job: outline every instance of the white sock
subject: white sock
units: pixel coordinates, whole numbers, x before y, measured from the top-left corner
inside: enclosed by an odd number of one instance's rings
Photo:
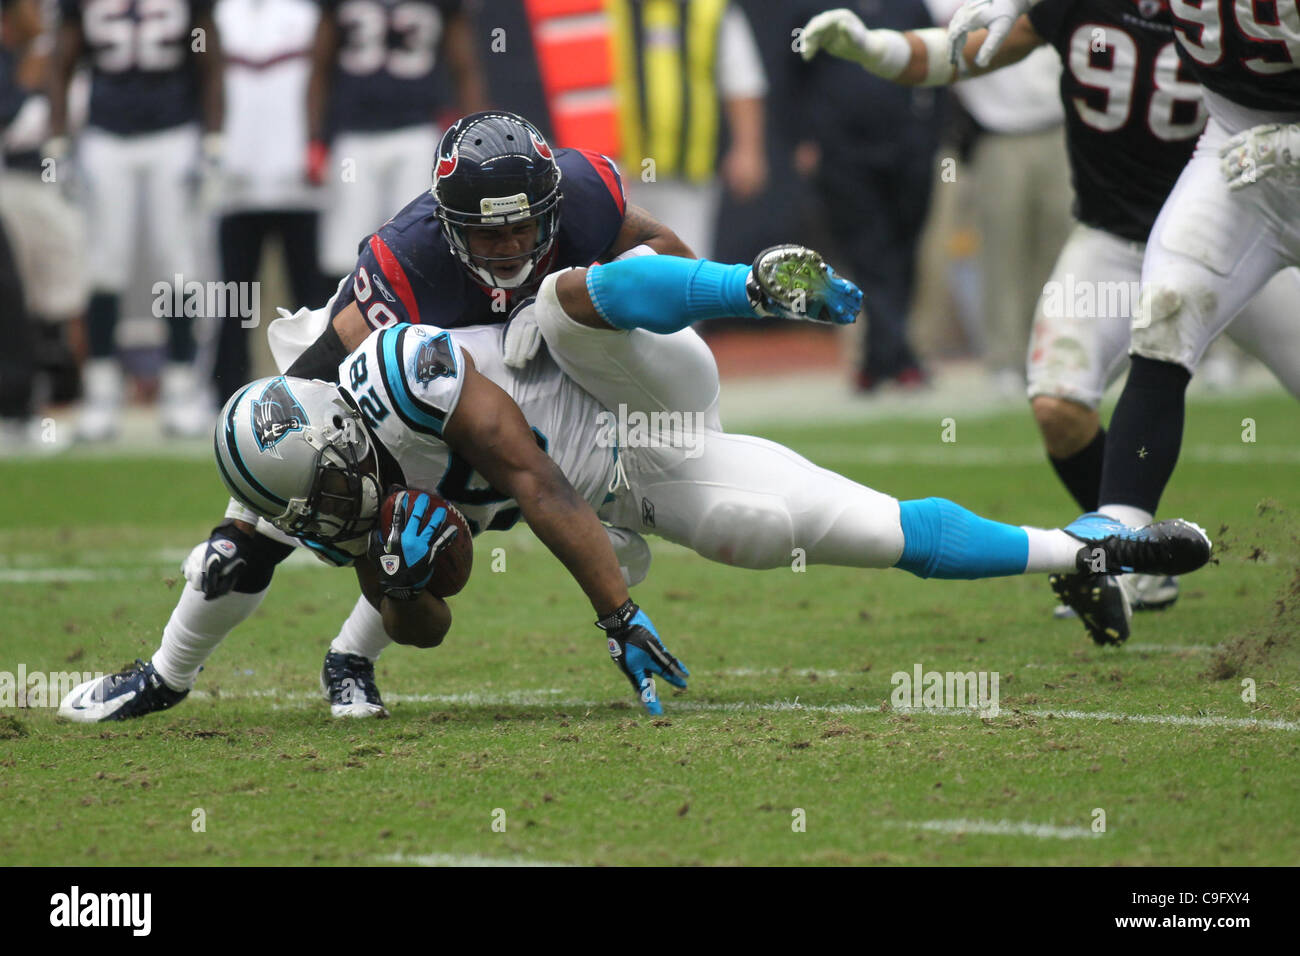
[[[375,662],[383,650],[392,642],[384,628],[380,612],[372,606],[364,596],[360,596],[352,611],[344,622],[337,637],[331,643],[330,650],[334,652],[359,655]]]
[[[1079,549],[1083,546],[1082,542],[1059,529],[1043,529],[1028,527],[1022,527],[1028,537],[1028,559],[1025,573],[1054,573],[1058,572],[1071,573],[1077,570],[1076,559]]]
[[[1141,528],[1153,522],[1154,516],[1150,513],[1132,506],[1113,504],[1107,504],[1097,509],[1102,513],[1132,528]]]
[[[175,690],[185,690],[193,687],[201,667],[227,634],[251,615],[261,602],[269,588],[255,594],[232,591],[209,602],[199,590],[187,585],[182,590],[178,603],[164,629],[161,646],[152,659],[153,666],[168,686]]]

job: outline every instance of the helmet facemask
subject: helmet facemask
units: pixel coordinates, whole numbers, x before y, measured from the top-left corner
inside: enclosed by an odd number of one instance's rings
[[[506,197],[485,197],[480,200],[480,213],[475,215],[439,207],[438,216],[444,226],[444,232],[457,256],[478,282],[489,288],[514,289],[524,286],[537,276],[539,263],[548,255],[554,243],[559,219],[560,195],[558,190],[538,205],[530,205],[525,194]],[[530,222],[537,222],[537,235],[532,251],[508,256],[486,256],[474,254],[471,250],[469,230],[475,227],[511,227]],[[492,266],[501,263],[512,263],[525,260],[517,273],[508,277],[497,276]]]
[[[377,473],[376,458],[364,429],[354,417],[336,414],[331,425],[306,431],[302,439],[316,451],[311,484],[305,497],[292,498],[284,514],[271,523],[288,534],[325,543],[351,540],[366,534],[374,527],[379,512],[379,481]]]

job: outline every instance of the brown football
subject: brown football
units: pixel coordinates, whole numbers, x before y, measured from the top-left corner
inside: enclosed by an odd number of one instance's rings
[[[456,537],[437,556],[427,590],[438,597],[444,598],[457,594],[467,583],[472,570],[473,552],[472,535],[467,521],[458,509],[435,492],[423,491],[431,498],[431,506],[424,517],[425,522],[441,506],[448,510],[451,522],[459,529]],[[394,491],[388,495],[381,508],[379,523],[380,532],[386,539],[391,529],[394,509],[399,495],[408,491],[412,496],[422,493],[421,489],[407,488]]]

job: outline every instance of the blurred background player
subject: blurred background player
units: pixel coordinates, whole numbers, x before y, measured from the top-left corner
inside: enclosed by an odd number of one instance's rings
[[[724,189],[741,202],[753,200],[766,187],[768,176],[765,134],[766,72],[747,18],[738,4],[720,0],[609,0],[607,5],[613,41],[623,165],[631,199],[660,221],[669,224],[697,256],[712,256],[719,204]]]
[[[1106,436],[1096,411],[1104,390],[1123,370],[1147,234],[1206,122],[1200,87],[1181,75],[1167,9],[1155,3],[1135,13],[1129,0],[1045,0],[1018,20],[988,68],[1003,71],[1049,42],[1065,60],[1059,95],[1066,108],[1070,165],[1076,192],[1075,213],[1078,221],[1039,300],[1028,358],[1029,388],[1033,411],[1055,471],[1085,513],[1098,510]],[[841,10],[810,22],[808,41],[903,83],[951,81],[957,76],[941,53],[945,38],[937,31],[901,35],[868,29]],[[1288,270],[1246,307],[1233,329],[1236,340],[1263,361],[1292,393],[1300,397],[1300,336],[1295,336],[1295,303],[1300,302],[1300,271]],[[1124,593],[1112,595],[1115,614],[1095,631],[1127,636],[1127,604],[1141,610],[1168,606],[1179,594],[1174,578],[1134,574],[1120,579]],[[970,41],[965,70],[979,72],[970,62],[983,36],[977,33]],[[1106,99],[1089,101],[1088,92],[1105,84]]]
[[[124,393],[123,372],[115,356],[115,335],[134,256],[147,253],[150,275],[170,286],[178,274],[185,283],[197,278],[199,231],[204,221],[196,212],[196,184],[212,177],[220,161],[222,116],[221,53],[210,0],[61,0],[61,21],[50,84],[51,138],[44,149],[59,177],[79,176],[86,209],[90,296],[87,319],[89,358],[84,371],[85,399],[77,435],[84,440],[105,440],[117,434]],[[163,370],[160,403],[163,430],[173,434],[196,437],[208,431],[212,419],[210,399],[196,377],[193,316],[170,314],[167,364]],[[75,174],[68,167],[68,86],[75,70],[85,60],[90,66],[91,86],[87,126],[78,136]]]
[[[321,226],[320,267],[334,284],[354,268],[359,242],[428,186],[429,160],[438,145],[437,115],[449,106],[456,116],[481,111],[486,105],[486,91],[469,25],[460,0],[323,0],[313,47],[307,102],[308,130],[307,176],[312,183],[326,185],[326,206]],[[454,103],[447,103],[436,68],[444,58],[455,85]]]
[[[300,305],[321,302],[329,295],[318,269],[319,190],[307,183],[304,164],[308,142],[305,104],[312,45],[321,12],[313,0],[219,0],[215,12],[225,55],[225,158],[222,169],[219,238],[223,281],[251,284],[257,280],[267,246],[278,238],[287,272],[292,301]],[[219,326],[213,375],[218,406],[249,379],[249,343],[265,333],[263,324],[247,329],[239,318],[226,317]]]
[[[858,392],[868,392],[891,380],[902,386],[920,386],[926,379],[909,339],[908,326],[916,283],[920,238],[927,221],[935,176],[934,158],[939,145],[941,93],[928,89],[904,89],[837,58],[821,57],[809,63],[798,89],[804,135],[796,162],[799,172],[812,177],[820,203],[818,209],[848,275],[863,289],[868,304],[861,332],[865,337],[853,383]],[[862,0],[853,8],[875,26],[904,30],[935,26],[922,0]],[[823,4],[804,5],[805,10],[822,8]]]

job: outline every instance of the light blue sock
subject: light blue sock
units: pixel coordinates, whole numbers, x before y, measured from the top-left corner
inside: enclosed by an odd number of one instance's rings
[[[637,257],[593,266],[587,270],[586,284],[591,299],[601,317],[612,326],[626,330],[638,328],[661,334],[678,331],[702,319],[755,315],[744,287],[751,268],[746,265],[726,265],[711,261],[657,255]]]
[[[900,502],[900,520],[904,536],[903,554],[895,566],[924,578],[970,579],[1023,574],[1028,564],[1029,542],[1025,529],[985,519],[950,501],[939,497]]]

